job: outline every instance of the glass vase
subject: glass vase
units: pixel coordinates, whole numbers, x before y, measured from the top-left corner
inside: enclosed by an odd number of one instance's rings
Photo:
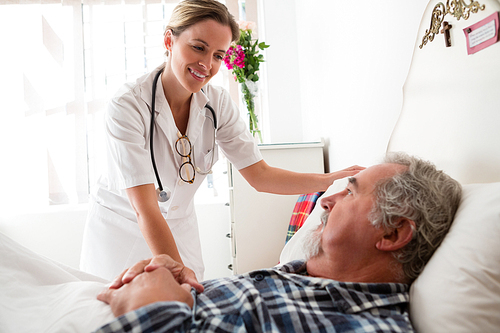
[[[243,104],[246,109],[248,113],[248,121],[249,129],[253,137],[257,139],[262,144],[262,135],[259,127],[258,118],[258,81],[245,80],[244,82],[240,83],[240,89],[242,97]]]

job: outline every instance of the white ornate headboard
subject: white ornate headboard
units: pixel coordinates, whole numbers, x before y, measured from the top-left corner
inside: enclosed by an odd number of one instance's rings
[[[431,161],[463,184],[500,181],[500,42],[468,56],[465,29],[500,10],[500,1],[494,0],[482,1],[460,0],[439,2],[434,0],[429,2],[420,26],[410,69],[403,90],[403,104],[401,113],[388,145],[388,151],[404,151]],[[441,33],[435,35],[427,34],[427,40],[424,44],[426,31],[431,31],[431,21],[432,17],[437,24],[446,21],[453,27],[449,30],[451,46],[445,47],[445,35]],[[464,17],[469,13],[468,20],[462,16],[458,19],[452,14],[460,8],[464,8]],[[466,9],[470,3],[472,10],[484,4],[484,10],[478,9],[477,14]],[[443,26],[439,25],[438,30],[442,30]],[[499,28],[497,24],[496,29],[497,36]]]

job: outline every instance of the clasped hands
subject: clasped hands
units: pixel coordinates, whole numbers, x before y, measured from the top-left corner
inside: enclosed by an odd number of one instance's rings
[[[192,270],[177,262],[167,255],[158,255],[150,259],[141,261],[127,269],[114,279],[109,288],[98,294],[97,299],[110,305],[113,313],[117,317],[146,305],[161,301],[178,301],[186,303],[191,309],[193,305],[193,299],[190,291],[192,286],[198,292],[203,292],[204,288],[197,280]]]

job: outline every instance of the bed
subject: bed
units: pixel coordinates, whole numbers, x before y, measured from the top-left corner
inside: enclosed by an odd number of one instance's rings
[[[51,260],[32,251],[11,239],[4,234],[0,233],[0,332],[5,333],[60,332],[91,332],[114,318],[109,307],[96,299],[96,295],[103,289],[108,282]]]
[[[464,185],[464,196],[451,230],[421,275],[411,287],[410,315],[418,332],[500,332],[500,96],[500,42],[485,47],[491,40],[470,47],[471,33],[481,28],[485,30],[492,17],[495,23],[493,31],[498,39],[498,14],[500,2],[496,0],[478,1],[448,1],[443,3],[434,0],[429,3],[421,21],[410,70],[403,89],[404,99],[401,114],[388,144],[387,151],[404,151],[432,161]],[[114,318],[108,306],[94,299],[97,294],[107,282],[41,256],[0,234],[0,332],[89,332]],[[321,209],[318,204],[284,248],[279,261],[284,262],[303,257],[302,240],[307,231],[317,226]],[[345,187],[345,179],[336,182],[325,192],[325,196]],[[450,30],[442,29],[445,21],[452,26]],[[451,45],[446,47],[446,38]]]

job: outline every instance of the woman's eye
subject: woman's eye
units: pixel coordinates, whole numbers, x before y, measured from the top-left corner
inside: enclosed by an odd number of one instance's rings
[[[346,188],[347,194],[348,195],[352,195],[352,191],[348,188]]]
[[[198,46],[193,46],[193,48],[199,51],[202,51],[204,49],[202,47]]]
[[[216,55],[216,59],[219,59],[217,60],[222,61],[224,58],[224,56],[218,55]]]

